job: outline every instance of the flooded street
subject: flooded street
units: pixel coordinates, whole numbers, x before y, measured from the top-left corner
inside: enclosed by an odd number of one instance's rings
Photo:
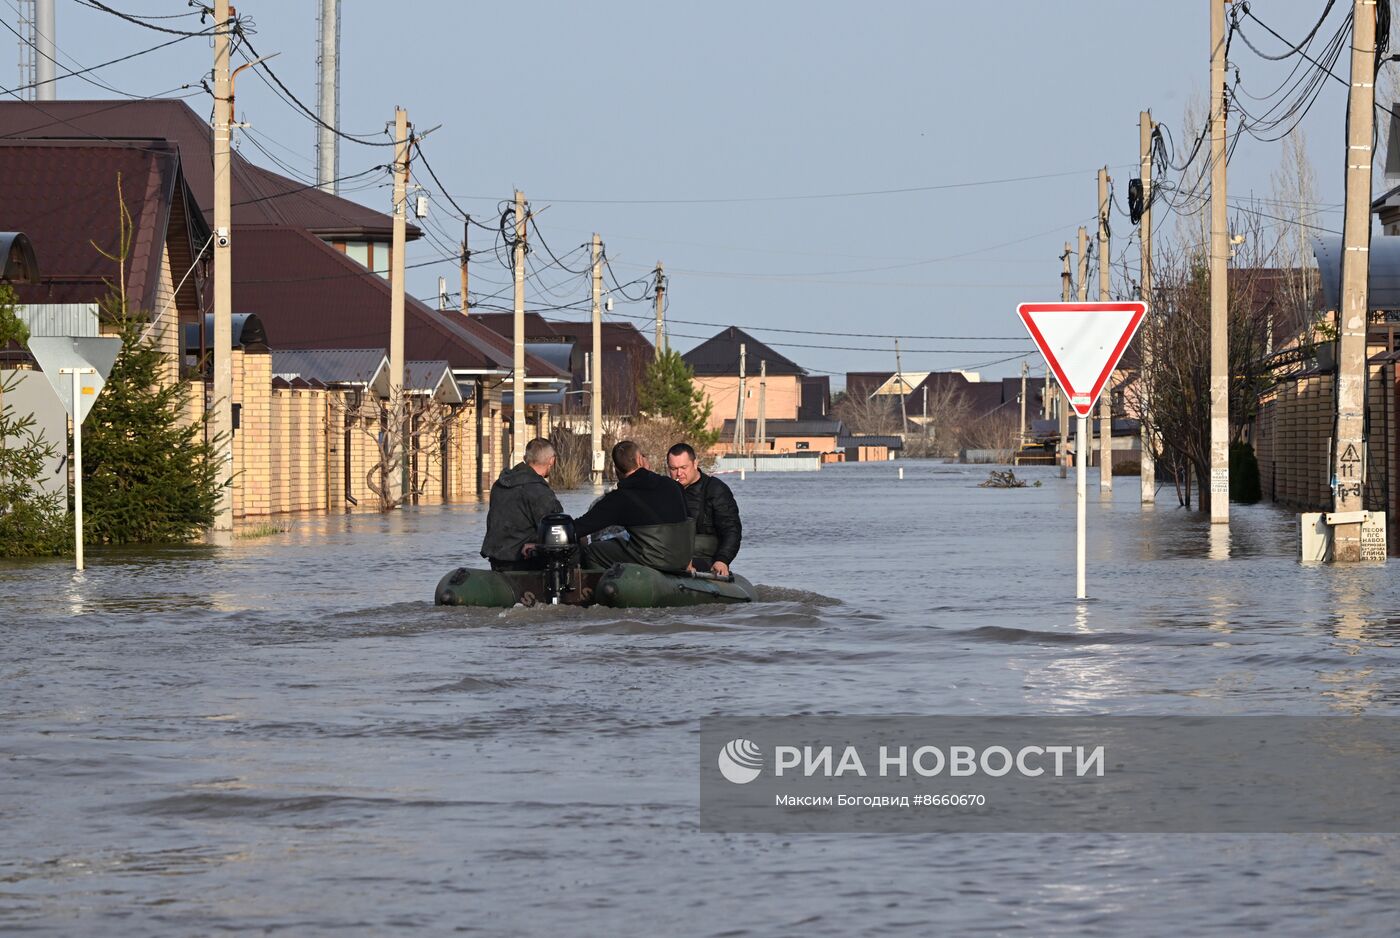
[[[905,461],[902,482],[894,464],[831,465],[819,473],[731,476],[747,535],[735,568],[764,587],[761,604],[659,611],[434,608],[433,585],[452,566],[477,563],[485,506],[293,521],[288,531],[221,551],[91,552],[88,571],[75,579],[66,561],[1,565],[0,931],[55,935],[184,935],[222,932],[548,934],[1187,934],[1236,928],[1278,935],[1393,934],[1400,897],[1400,837],[1355,835],[718,835],[698,831],[698,719],[717,714],[1395,714],[1400,696],[1400,588],[1390,567],[1303,567],[1295,561],[1295,516],[1268,506],[1234,508],[1228,541],[1163,489],[1156,509],[1140,511],[1136,478],[1119,478],[1108,502],[1090,476],[1088,603],[1074,602],[1074,484],[1047,467],[1017,471],[1044,486],[1014,490],[977,489],[988,468]],[[591,493],[564,493],[565,510],[582,512]]]

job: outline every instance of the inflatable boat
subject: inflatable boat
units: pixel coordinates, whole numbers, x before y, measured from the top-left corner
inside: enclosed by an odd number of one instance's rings
[[[508,608],[516,605],[559,604],[586,606],[595,604],[615,608],[675,607],[715,603],[739,603],[755,601],[754,586],[742,576],[734,575],[724,578],[701,575],[672,575],[636,564],[618,564],[605,571],[583,571],[576,568],[563,590],[552,596],[545,571],[499,571],[459,568],[446,575],[435,588],[436,605]]]
[[[483,570],[460,567],[444,576],[435,589],[434,600],[437,605],[509,608],[519,605],[554,604],[586,606],[594,604],[617,608],[676,607],[715,603],[742,603],[756,600],[754,585],[740,575],[720,576],[707,573],[667,573],[640,564],[618,563],[606,570],[584,570],[578,565],[579,551],[571,517],[562,515],[549,515],[540,522],[536,550],[540,565],[538,569],[510,571]]]

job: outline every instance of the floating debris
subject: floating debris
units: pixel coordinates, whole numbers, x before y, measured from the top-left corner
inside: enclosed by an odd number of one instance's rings
[[[1001,471],[992,470],[987,480],[979,483],[979,487],[990,488],[1018,488],[1032,485],[1025,480],[1017,478],[1012,470]],[[1034,487],[1040,487],[1042,483],[1038,480],[1033,483]]]

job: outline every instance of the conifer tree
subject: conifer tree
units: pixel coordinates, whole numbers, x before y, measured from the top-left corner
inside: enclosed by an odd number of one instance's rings
[[[204,423],[183,417],[190,388],[186,381],[167,381],[161,373],[165,362],[146,317],[128,315],[118,297],[105,304],[119,327],[123,345],[103,390],[84,425],[85,539],[94,544],[152,544],[185,542],[195,539],[213,522],[219,487],[216,449],[206,438]]]
[[[44,492],[39,484],[48,464],[55,454],[54,444],[45,440],[36,428],[33,415],[18,415],[11,406],[4,403],[4,392],[11,389],[14,378],[0,372],[0,558],[61,554],[71,544],[64,497],[58,492]],[[28,339],[28,330],[16,314],[13,290],[0,283],[0,350],[13,343],[24,346]]]
[[[718,439],[718,432],[708,428],[713,406],[702,390],[694,387],[694,372],[677,351],[668,349],[647,365],[638,395],[639,410],[650,418],[669,421],[675,424],[679,433],[697,448],[709,447]]]

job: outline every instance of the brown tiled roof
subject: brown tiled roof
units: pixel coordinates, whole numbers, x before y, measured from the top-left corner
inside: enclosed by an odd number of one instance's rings
[[[654,346],[632,323],[604,321],[601,326],[604,397],[604,413],[629,415],[636,413],[636,389],[648,363],[654,356]],[[572,342],[579,352],[592,351],[591,321],[580,321],[547,319],[536,311],[525,313],[526,340],[532,342]],[[472,312],[469,317],[510,341],[513,336],[513,312]],[[583,354],[578,354],[571,390],[583,390],[590,379],[583,371]],[[586,398],[565,399],[569,409],[587,409]]]
[[[213,195],[211,126],[182,100],[154,99],[126,101],[98,100],[71,100],[40,102],[0,101],[0,139],[164,139],[177,146],[195,200],[211,223]],[[391,216],[258,167],[235,152],[232,158],[233,225],[283,224],[306,228],[324,237],[388,240],[393,232]],[[408,226],[409,241],[422,236],[419,228]],[[393,158],[388,148],[380,147],[385,164]]]
[[[252,226],[237,229],[233,241],[233,306],[239,313],[256,313],[266,325],[270,346],[275,349],[326,349],[387,348],[389,340],[390,284],[306,230],[276,226]],[[409,359],[447,361],[454,369],[509,371],[512,367],[511,343],[480,324],[456,313],[435,311],[410,296],[405,301],[405,353]],[[530,376],[560,376],[559,372],[543,360],[527,355],[526,368]]]
[[[885,371],[881,372],[846,372],[845,392],[853,397],[869,398],[871,394],[893,376],[893,371]]]
[[[770,419],[765,421],[766,438],[783,437],[798,437],[841,436],[847,433],[843,421],[832,419],[800,420],[796,419]],[[736,419],[730,418],[725,420],[720,432],[722,440],[732,438],[736,427]],[[753,419],[745,419],[746,438],[752,441],[756,439],[757,420]]]
[[[931,372],[905,398],[905,406],[911,417],[920,413],[926,386],[931,395],[951,390],[961,392],[970,407],[972,416],[981,417],[1015,401],[1020,392],[1020,377],[978,382],[970,381],[960,372]],[[880,372],[847,372],[847,394],[868,396],[894,376],[893,371]],[[1039,395],[1042,389],[1041,382],[1030,382],[1028,386],[1031,399],[1028,409],[1034,411],[1039,409]],[[892,410],[898,412],[898,395],[889,395]]]
[[[730,326],[684,354],[683,358],[699,376],[738,375],[741,343],[745,346],[746,369],[749,374],[758,374],[760,361],[766,361],[768,375],[804,375],[807,371],[794,362],[735,326]]]
[[[154,314],[163,253],[168,244],[177,285],[190,268],[195,252],[207,237],[207,229],[193,212],[177,149],[165,141],[119,142],[42,142],[0,140],[0,213],[7,228],[25,232],[35,249],[42,277],[37,284],[17,284],[19,299],[26,303],[94,302],[105,298],[119,281],[119,264],[101,254],[118,255],[120,234],[118,181],[132,227],[125,276],[128,304]],[[196,284],[192,276],[181,291],[180,306],[192,311],[197,307]]]
[[[530,342],[545,342],[553,340],[574,341],[582,350],[591,351],[592,342],[591,321],[548,319],[538,312],[525,311],[526,340]],[[603,346],[633,346],[644,350],[649,355],[653,354],[653,345],[632,323],[604,321],[600,324]],[[470,317],[479,321],[498,334],[508,338],[513,337],[513,312],[486,312],[471,311]]]

